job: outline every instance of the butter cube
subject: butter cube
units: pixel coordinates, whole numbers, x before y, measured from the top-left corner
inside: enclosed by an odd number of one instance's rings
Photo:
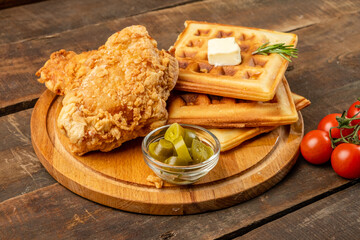
[[[239,45],[235,42],[235,38],[234,37],[231,37],[227,38],[217,38],[208,40],[208,60],[210,64],[217,66],[233,65],[237,65],[241,63],[241,57],[240,50],[241,52]]]

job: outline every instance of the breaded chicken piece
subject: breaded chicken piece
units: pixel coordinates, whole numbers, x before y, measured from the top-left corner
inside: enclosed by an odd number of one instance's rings
[[[175,58],[163,50],[159,51],[155,40],[150,37],[144,26],[130,26],[110,36],[106,43],[97,50],[77,54],[63,50],[53,53],[48,61],[36,74],[40,82],[45,84],[49,89],[57,94],[65,96],[62,102],[63,106],[57,121],[58,126],[69,139],[71,144],[70,148],[72,152],[80,155],[93,150],[109,151],[119,146],[124,142],[146,134],[150,131],[166,123],[168,115],[166,108],[166,102],[170,92],[174,88],[178,75],[178,64]]]

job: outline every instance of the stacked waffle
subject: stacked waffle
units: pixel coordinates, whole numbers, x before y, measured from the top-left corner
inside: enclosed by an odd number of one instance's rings
[[[176,57],[179,63],[179,78],[175,87],[177,91],[173,92],[168,102],[169,124],[174,122],[200,125],[210,129],[220,139],[222,151],[226,151],[259,134],[270,131],[280,125],[292,124],[298,120],[297,111],[311,104],[308,100],[298,95],[291,93],[289,86],[284,76],[285,71],[288,65],[288,61],[277,54],[263,55],[256,55],[252,53],[265,43],[270,42],[270,44],[283,43],[296,46],[297,38],[296,34],[284,33],[259,29],[191,21],[185,21],[186,28],[179,36],[173,47],[169,51]],[[241,57],[242,61],[239,65],[231,66],[215,66],[210,64],[208,60],[208,40],[215,38],[224,38],[227,37],[234,37],[241,50]]]

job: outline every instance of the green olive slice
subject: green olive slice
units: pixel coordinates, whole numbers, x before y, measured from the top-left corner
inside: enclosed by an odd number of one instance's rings
[[[193,158],[193,163],[195,164],[200,163],[208,159],[209,158],[214,154],[213,149],[204,143],[197,139],[195,139],[192,141],[191,154]]]
[[[167,130],[165,133],[164,138],[169,141],[173,143],[174,141],[175,140],[181,136],[182,138],[184,135],[184,131],[185,131],[183,127],[182,127],[177,123],[173,123]]]
[[[188,164],[188,162],[183,159],[176,156],[172,156],[168,158],[165,161],[165,163],[173,166],[187,166]]]
[[[173,155],[173,144],[170,142],[164,139],[160,139],[160,141],[154,142],[149,145],[149,154],[154,158],[159,161],[163,161]]]
[[[174,147],[176,151],[177,155],[177,157],[182,159],[183,160],[188,162],[188,163],[192,161],[192,159],[189,152],[187,147],[184,141],[182,136],[180,136],[173,141]]]
[[[195,131],[188,129],[185,128],[184,135],[184,141],[188,148],[189,146],[189,149],[192,145],[193,138],[194,139],[198,139],[197,135],[196,135]]]

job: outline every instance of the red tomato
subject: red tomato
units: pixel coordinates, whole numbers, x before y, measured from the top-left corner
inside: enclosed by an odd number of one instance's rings
[[[331,127],[338,127],[338,123],[336,119],[337,115],[338,117],[342,117],[340,113],[334,113],[326,116],[319,122],[317,129],[320,130],[326,131],[328,134]],[[332,138],[339,138],[341,137],[340,133],[340,129],[336,128],[334,128],[331,130],[331,134]]]
[[[353,133],[354,129],[350,129],[344,128],[342,130],[341,128],[341,133],[343,136],[344,137],[345,137]]]
[[[338,127],[338,123],[336,119],[337,115],[339,117],[341,117],[342,114],[338,113],[334,113],[326,116],[319,122],[317,129],[320,130],[326,131],[328,133],[331,127]],[[332,138],[340,138],[342,133],[343,138],[344,137],[345,137],[352,133],[353,131],[353,129],[348,129],[344,128],[340,129],[338,128],[334,128],[331,130],[331,134]]]
[[[348,110],[347,115],[348,118],[350,118],[357,114],[359,111],[360,113],[360,108],[356,108],[355,105],[360,105],[360,101],[357,101],[353,103]],[[358,114],[356,118],[359,118],[359,120],[354,120],[350,123],[354,126],[358,124],[360,124],[360,114]]]
[[[353,144],[349,143],[343,143],[341,144],[335,148],[331,156],[331,163],[333,168],[336,173],[342,177],[350,179],[353,179],[360,178],[360,146],[358,145]]]
[[[315,164],[322,164],[328,161],[330,158],[332,152],[331,141],[328,132],[327,132],[320,130],[312,130],[305,135],[300,145],[300,149],[303,156],[308,162]]]

